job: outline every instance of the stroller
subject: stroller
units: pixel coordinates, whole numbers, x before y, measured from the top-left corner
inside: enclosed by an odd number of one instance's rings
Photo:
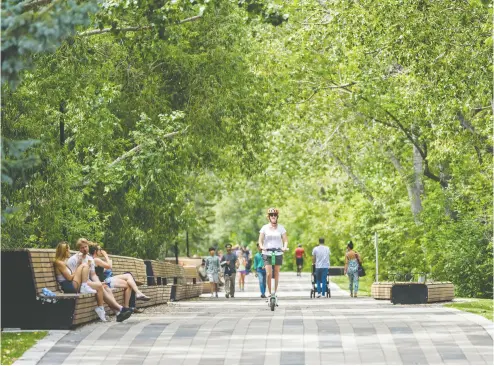
[[[313,264],[312,267],[311,279],[312,283],[312,288],[310,292],[310,298],[314,298],[316,297],[317,289],[315,270],[315,264]],[[325,291],[326,293],[326,297],[330,298],[331,296],[330,284],[329,277],[329,272],[328,272]]]

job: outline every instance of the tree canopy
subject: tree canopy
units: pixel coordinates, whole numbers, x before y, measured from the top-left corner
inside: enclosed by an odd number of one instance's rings
[[[209,246],[228,243],[255,244],[268,206],[280,208],[280,221],[287,229],[292,250],[300,241],[309,252],[321,235],[331,247],[333,265],[342,264],[346,240],[353,240],[372,274],[374,255],[373,233],[379,234],[380,278],[387,279],[390,272],[427,272],[436,280],[452,280],[461,296],[492,297],[492,155],[492,3],[481,1],[433,1],[385,0],[380,2],[327,0],[275,1],[77,1],[37,0],[19,3],[8,0],[2,4],[2,128],[2,247],[54,247],[61,239],[73,242],[82,235],[99,242],[113,253],[151,258],[163,257],[176,241],[184,254],[187,231],[192,254],[204,254]],[[287,254],[285,269],[295,269],[291,254]]]

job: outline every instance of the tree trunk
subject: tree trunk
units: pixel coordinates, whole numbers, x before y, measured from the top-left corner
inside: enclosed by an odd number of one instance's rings
[[[418,178],[416,173],[413,174],[413,181],[409,179],[403,167],[400,162],[396,156],[391,150],[387,149],[386,152],[393,165],[403,179],[405,183],[407,190],[412,214],[413,214],[414,220],[418,225],[419,221],[418,218],[423,209],[421,201],[421,192],[420,188],[421,184],[419,186],[416,182]],[[415,162],[415,154],[414,157],[414,169],[416,169]]]
[[[423,182],[423,160],[421,155],[417,148],[413,145],[413,166],[414,172],[413,177],[413,181],[411,184],[411,188],[413,192],[411,202],[412,208],[412,212],[420,213],[423,209],[421,200],[421,196],[425,194],[425,190]]]

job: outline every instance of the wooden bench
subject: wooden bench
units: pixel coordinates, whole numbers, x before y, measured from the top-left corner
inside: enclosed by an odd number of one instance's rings
[[[187,293],[186,298],[191,298],[200,296],[203,292],[203,283],[199,275],[195,266],[185,266],[184,269],[185,280],[187,285]]]
[[[148,286],[152,286],[154,283],[157,293],[157,298],[159,299],[159,303],[168,303],[171,298],[172,287],[169,283],[170,281],[166,278],[166,269],[163,262],[158,261],[154,260],[145,260],[147,280]],[[172,279],[171,283],[173,283]]]
[[[152,299],[146,302],[142,301],[138,301],[135,306],[142,307],[147,307],[166,303],[170,300],[169,293],[169,289],[161,288],[161,286],[152,285],[148,285],[148,281],[147,268],[144,260],[136,258],[123,256],[109,255],[109,257],[112,261],[112,269],[113,275],[123,274],[127,272],[131,272],[141,292]]]
[[[168,287],[170,292],[168,299],[176,301],[199,296],[202,292],[202,282],[201,282],[195,267],[189,267],[185,268],[177,264],[161,261],[147,260],[148,276],[148,281],[159,284],[163,287]]]
[[[53,262],[55,254],[55,249],[25,249],[16,251],[2,251],[2,294],[9,294],[13,296],[3,296],[2,303],[2,326],[27,329],[69,329],[73,327],[99,318],[94,310],[97,305],[95,294],[63,294],[56,280]],[[123,303],[123,289],[114,289],[113,292],[116,299],[119,303]],[[41,294],[44,287],[55,293],[56,297],[46,297]],[[105,305],[105,310],[110,311],[109,307]]]
[[[405,289],[405,287],[411,288],[411,285],[421,286],[425,286],[424,293],[421,297],[422,298],[421,303],[428,303],[446,301],[451,301],[454,297],[454,285],[450,282],[428,282],[424,283],[412,282],[374,282],[371,287],[371,295],[374,299],[387,300],[393,300],[393,285],[401,294]],[[397,299],[395,295],[395,301],[400,301],[400,303],[404,303],[403,296],[405,295],[400,294],[400,299]]]

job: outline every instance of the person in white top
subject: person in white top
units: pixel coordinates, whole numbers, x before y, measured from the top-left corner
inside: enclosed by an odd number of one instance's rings
[[[87,285],[94,290],[96,290],[96,295],[97,305],[95,311],[102,321],[106,321],[105,312],[103,304],[105,301],[109,306],[109,307],[115,311],[117,316],[117,322],[121,322],[129,318],[132,314],[131,310],[120,305],[116,300],[111,289],[101,283],[95,271],[94,259],[88,254],[89,250],[89,241],[84,238],[79,238],[76,244],[76,248],[80,251],[79,252],[70,257],[67,261],[67,265],[72,271],[74,273],[76,268],[82,263],[87,263],[89,267],[89,278]]]
[[[267,212],[267,217],[270,223],[265,225],[261,228],[258,242],[263,254],[263,259],[265,264],[267,279],[268,290],[271,295],[276,293],[278,287],[279,277],[279,273],[283,260],[283,252],[288,250],[288,242],[287,233],[284,227],[278,223],[279,210],[275,208],[269,208]],[[271,255],[276,255],[275,265],[273,270],[271,262]],[[272,292],[271,280],[274,273],[275,287],[274,292]]]
[[[325,297],[326,292],[327,288],[327,277],[329,269],[330,263],[330,255],[331,253],[329,247],[324,245],[324,238],[319,238],[319,245],[313,249],[312,255],[313,257],[313,263],[315,266],[315,273],[317,293],[317,297],[320,298],[322,292],[322,297]]]

